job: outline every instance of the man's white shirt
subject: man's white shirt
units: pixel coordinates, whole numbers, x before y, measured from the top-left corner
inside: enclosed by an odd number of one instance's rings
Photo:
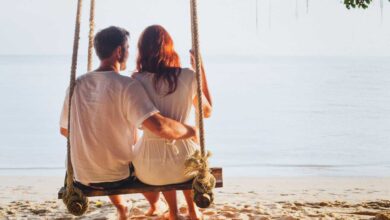
[[[76,180],[84,184],[103,182],[111,182],[126,179],[129,175],[129,163],[135,158],[136,154],[135,143],[137,135],[137,128],[140,127],[144,120],[158,112],[158,111],[148,97],[142,85],[137,81],[129,77],[123,76],[114,72],[91,72],[80,76],[77,80],[72,99],[70,138],[71,142],[71,159]],[[68,128],[68,97],[69,93],[67,92],[64,103],[60,121],[61,128]]]

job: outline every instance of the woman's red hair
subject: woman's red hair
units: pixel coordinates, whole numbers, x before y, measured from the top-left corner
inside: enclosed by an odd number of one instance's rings
[[[146,28],[143,32],[139,40],[138,45],[138,52],[137,63],[136,68],[139,73],[144,72],[148,72],[154,74],[154,85],[157,92],[163,82],[168,83],[168,90],[166,95],[173,93],[177,87],[178,76],[181,72],[181,68],[180,59],[174,48],[174,44],[172,39],[168,32],[160,25],[154,25]]]

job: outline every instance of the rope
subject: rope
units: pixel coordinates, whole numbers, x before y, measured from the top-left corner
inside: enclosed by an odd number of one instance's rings
[[[195,112],[195,122],[196,128],[200,129],[199,128],[199,112],[197,109]],[[194,26],[193,15],[192,4],[191,6],[190,14],[191,20],[191,32],[193,32]],[[192,41],[192,51],[196,50],[194,48],[195,43],[194,41],[194,37],[191,37]]]
[[[95,0],[91,0],[90,7],[90,11],[89,28],[89,35],[88,54],[88,67],[87,69],[89,73],[92,69],[93,63],[93,44],[94,36],[95,18]]]
[[[213,201],[213,194],[212,190],[214,189],[216,184],[216,180],[214,176],[210,173],[209,169],[208,158],[211,157],[211,153],[209,152],[202,158],[200,151],[197,150],[190,158],[186,160],[185,165],[185,175],[191,176],[195,176],[192,185],[194,192],[194,200],[198,207],[203,208],[208,208]]]
[[[70,124],[71,120],[71,102],[74,90],[76,83],[76,79],[77,61],[79,44],[80,34],[81,13],[82,5],[82,0],[78,0],[77,10],[76,17],[75,31],[73,44],[73,48],[71,70],[70,79],[68,107],[68,126],[67,149],[67,166],[66,189],[63,198],[64,203],[72,214],[79,216],[85,213],[88,208],[88,201],[87,199],[80,190],[74,187],[73,182],[74,177],[73,168],[71,161],[71,144],[70,140],[71,128]]]
[[[194,53],[195,61],[195,68],[197,84],[198,108],[196,116],[197,126],[199,130],[200,151],[196,151],[191,157],[186,160],[185,167],[185,175],[195,175],[193,182],[192,187],[194,191],[194,200],[198,207],[205,208],[209,207],[213,201],[213,193],[212,191],[215,186],[216,181],[214,177],[210,172],[208,161],[208,158],[212,155],[208,151],[206,155],[205,142],[205,135],[203,119],[204,119],[203,107],[202,92],[201,61],[200,53],[199,32],[198,25],[197,0],[191,0],[191,19],[192,45]]]
[[[74,176],[73,171],[73,167],[71,162],[70,153],[70,140],[71,128],[70,124],[71,120],[71,100],[73,95],[74,89],[76,83],[76,79],[77,61],[79,44],[80,34],[81,13],[82,7],[82,0],[78,0],[77,12],[76,17],[75,33],[74,35],[73,48],[72,59],[71,70],[69,91],[68,110],[68,126],[67,149],[67,188],[71,189],[72,187],[73,189],[73,180]]]
[[[198,121],[199,131],[199,135],[201,151],[201,156],[204,157],[205,155],[205,149],[204,126],[203,120],[204,116],[203,111],[202,88],[201,67],[201,61],[199,52],[200,48],[199,39],[198,20],[197,7],[197,0],[191,0],[191,20],[192,36],[192,40],[195,59],[195,68],[197,84],[198,107],[198,111],[199,117]]]

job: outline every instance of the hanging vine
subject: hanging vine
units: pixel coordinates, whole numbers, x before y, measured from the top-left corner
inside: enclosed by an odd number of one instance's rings
[[[309,11],[309,0],[306,0],[306,12],[308,15]]]
[[[383,4],[383,0],[380,0],[380,4],[381,16],[381,21],[383,24],[383,9],[384,5]]]
[[[256,33],[258,33],[259,24],[258,17],[258,0],[256,0],[256,8],[255,6],[256,10]]]

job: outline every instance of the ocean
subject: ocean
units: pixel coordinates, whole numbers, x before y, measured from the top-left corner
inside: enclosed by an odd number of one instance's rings
[[[225,176],[390,176],[390,57],[275,57],[205,56],[205,63],[214,105],[213,116],[205,122],[207,148],[213,152],[212,165],[224,167]],[[1,102],[0,115],[0,175],[63,175],[65,171],[66,141],[59,133],[59,117],[66,89],[69,82],[70,56],[30,56],[0,56],[0,98]],[[78,74],[85,72],[85,59],[81,59]]]

